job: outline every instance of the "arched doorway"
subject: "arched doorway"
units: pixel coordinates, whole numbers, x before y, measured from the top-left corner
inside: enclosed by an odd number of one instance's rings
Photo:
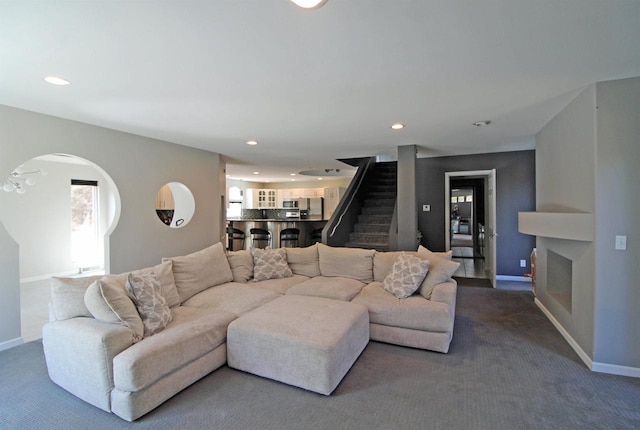
[[[109,268],[109,236],[116,226],[120,215],[120,196],[114,182],[104,170],[91,161],[67,154],[49,154],[30,159],[12,171],[4,182],[0,197],[5,209],[0,217],[7,231],[19,246],[21,317],[21,330],[24,341],[34,340],[41,337],[41,328],[48,319],[49,283],[50,276],[84,276],[91,272],[98,273]]]

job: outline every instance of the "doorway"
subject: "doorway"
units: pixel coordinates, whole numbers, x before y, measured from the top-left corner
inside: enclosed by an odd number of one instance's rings
[[[446,202],[445,225],[448,232],[446,236],[446,249],[453,251],[453,258],[462,265],[454,275],[460,277],[489,279],[494,287],[496,286],[495,241],[495,170],[479,171],[449,172],[445,173],[445,190]]]
[[[108,253],[109,237],[117,224],[120,214],[120,197],[114,182],[103,169],[87,160],[64,154],[50,154],[34,158],[17,167],[25,178],[24,183],[28,186],[23,193],[0,191],[2,206],[8,208],[1,214],[2,222],[10,236],[19,246],[19,263],[21,334],[24,342],[40,338],[42,326],[48,321],[48,304],[50,300],[50,277],[55,276],[88,276],[92,269],[108,270]],[[27,182],[27,174],[33,179]]]

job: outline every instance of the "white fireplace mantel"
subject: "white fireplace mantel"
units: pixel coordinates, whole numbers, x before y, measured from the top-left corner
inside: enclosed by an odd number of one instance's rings
[[[548,212],[519,212],[518,216],[519,232],[530,235],[578,241],[593,241],[595,226],[593,214],[587,213],[570,213]]]

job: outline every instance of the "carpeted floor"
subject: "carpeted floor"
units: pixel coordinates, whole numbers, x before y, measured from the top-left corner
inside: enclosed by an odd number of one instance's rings
[[[640,429],[640,379],[594,373],[588,370],[574,352],[534,304],[532,293],[459,286],[454,338],[448,355],[371,342],[332,396],[323,396],[223,367],[191,386],[136,422],[131,424],[86,404],[55,385],[48,379],[40,342],[32,342],[0,353],[0,429],[7,429],[241,429],[591,429]]]

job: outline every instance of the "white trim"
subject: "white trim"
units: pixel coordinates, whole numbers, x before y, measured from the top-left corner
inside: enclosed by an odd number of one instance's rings
[[[594,362],[592,367],[592,371],[602,373],[612,374],[616,375],[640,378],[640,368],[631,367],[604,363]]]
[[[33,282],[50,279],[50,278],[55,276],[58,277],[65,276],[78,275],[80,270],[76,269],[77,270],[73,270],[42,275],[24,278],[20,278],[20,283],[24,283]]]
[[[500,275],[499,275],[496,275],[496,280],[511,281],[524,282],[531,283],[531,278],[530,278],[523,276]]]
[[[556,328],[574,350],[591,371],[593,369],[593,362],[587,354],[572,337],[560,323],[540,301],[536,297],[534,302],[541,310],[550,321]]]
[[[0,351],[6,350],[20,345],[24,343],[22,336],[14,339],[0,343]]]

